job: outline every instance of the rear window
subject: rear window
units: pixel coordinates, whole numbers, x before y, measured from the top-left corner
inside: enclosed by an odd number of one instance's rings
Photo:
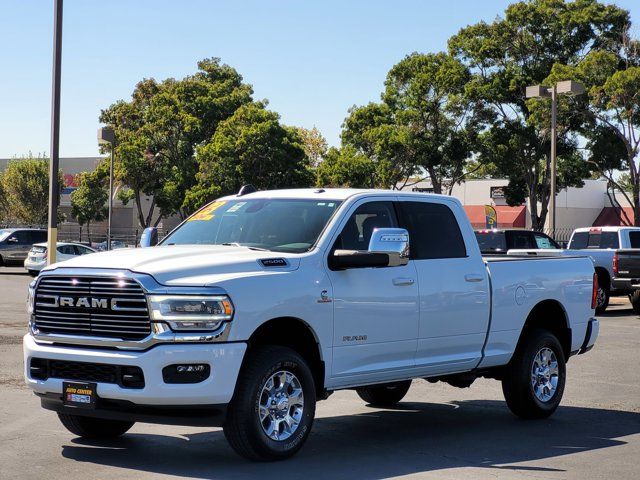
[[[504,232],[482,231],[477,231],[475,233],[480,249],[482,253],[490,253],[503,252],[507,250],[506,240]]]
[[[630,246],[632,248],[640,248],[640,231],[631,231],[629,232]]]
[[[619,248],[618,233],[616,232],[601,232],[598,231],[594,232],[578,232],[573,235],[569,248],[572,249],[615,249]]]

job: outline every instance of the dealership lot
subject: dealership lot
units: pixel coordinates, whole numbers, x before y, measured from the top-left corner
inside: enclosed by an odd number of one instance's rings
[[[480,380],[465,390],[418,380],[398,408],[384,410],[367,407],[353,391],[339,392],[318,405],[318,417],[308,443],[298,456],[284,463],[250,464],[236,456],[224,440],[221,430],[138,424],[120,441],[92,442],[77,440],[62,427],[53,413],[40,409],[38,400],[22,384],[21,338],[26,328],[25,297],[30,278],[20,268],[0,269],[0,442],[0,479],[9,478],[88,479],[182,477],[189,478],[246,478],[252,475],[279,478],[353,478],[372,479],[395,478],[636,478],[640,444],[640,374],[638,351],[640,344],[640,320],[622,299],[615,299],[609,312],[601,317],[601,336],[593,351],[568,362],[568,382],[563,404],[552,419],[527,423],[512,416],[503,403],[500,385],[496,381]]]

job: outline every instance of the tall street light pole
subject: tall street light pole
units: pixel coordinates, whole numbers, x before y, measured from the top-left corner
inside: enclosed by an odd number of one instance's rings
[[[555,236],[556,226],[557,160],[557,113],[558,95],[562,94],[572,96],[579,95],[585,92],[584,86],[578,82],[568,80],[559,82],[551,87],[547,87],[539,85],[529,86],[526,89],[526,98],[531,98],[550,97],[551,101],[551,120],[550,177],[550,197],[549,201],[550,219],[549,225],[551,232],[551,236]]]
[[[110,156],[109,193],[108,216],[108,221],[107,246],[107,250],[111,250],[112,226],[113,196],[114,161],[115,139],[115,131],[110,127],[103,127],[98,130],[97,135],[98,143],[103,144],[110,144]]]
[[[63,14],[63,0],[54,0],[53,58],[52,81],[52,103],[50,157],[49,186],[48,236],[48,243],[47,256],[48,264],[53,264],[56,260],[58,211],[59,193],[59,138],[60,116],[60,94],[61,72],[62,38]]]

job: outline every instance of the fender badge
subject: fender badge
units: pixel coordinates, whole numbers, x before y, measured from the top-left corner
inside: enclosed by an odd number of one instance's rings
[[[286,260],[283,258],[270,258],[266,259],[262,259],[258,261],[265,267],[285,267],[288,265]]]
[[[317,303],[330,303],[333,301],[332,300],[328,295],[328,294],[327,290],[323,290],[320,295],[320,299],[317,300]]]

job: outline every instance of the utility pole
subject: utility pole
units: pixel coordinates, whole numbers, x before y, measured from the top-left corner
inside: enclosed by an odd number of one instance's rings
[[[551,90],[551,140],[550,157],[551,166],[550,193],[549,206],[551,214],[550,219],[550,223],[551,237],[555,237],[556,227],[556,200],[557,158],[557,85],[554,84]]]
[[[58,213],[59,191],[59,152],[60,106],[61,63],[62,47],[63,5],[63,0],[54,0],[53,58],[52,83],[51,141],[50,148],[49,193],[48,230],[48,243],[47,256],[48,264],[56,263],[56,258]]]

